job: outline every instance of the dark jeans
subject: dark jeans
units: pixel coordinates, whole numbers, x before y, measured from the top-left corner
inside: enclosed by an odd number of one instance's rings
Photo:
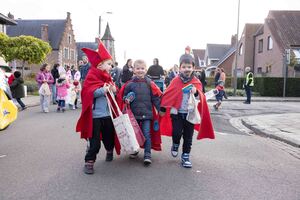
[[[137,120],[137,121],[140,125],[141,129],[146,140],[145,139],[144,148],[144,158],[151,158],[151,135],[150,130],[151,124],[151,120]]]
[[[58,100],[58,108],[65,108],[65,100]]]
[[[25,108],[25,104],[22,102],[21,98],[16,98],[16,100],[22,108]]]
[[[172,122],[172,129],[173,127],[172,135],[172,139],[174,144],[180,144],[181,137],[183,136],[183,153],[190,153],[191,149],[193,136],[194,130],[194,124],[191,123],[186,120],[186,118],[187,114],[178,113],[177,115],[171,114]]]
[[[99,152],[101,145],[100,136],[100,132],[102,136],[102,141],[106,150],[111,152],[114,148],[114,128],[111,117],[106,117],[104,118],[94,118],[93,121],[93,133],[92,138],[89,139],[88,142],[87,152],[85,157],[85,161],[96,160],[96,157]]]
[[[245,85],[245,87],[244,85],[245,89],[247,97],[247,98],[246,102],[251,103],[251,91],[252,87],[250,86]]]

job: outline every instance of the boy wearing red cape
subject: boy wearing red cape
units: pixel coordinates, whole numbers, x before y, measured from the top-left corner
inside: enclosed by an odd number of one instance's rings
[[[110,71],[113,63],[111,55],[108,52],[101,41],[99,41],[98,51],[85,48],[81,49],[87,56],[91,65],[91,66],[85,79],[81,94],[82,104],[82,111],[76,127],[76,131],[81,133],[81,138],[88,140],[88,145],[85,157],[84,173],[89,174],[94,174],[94,164],[101,145],[101,139],[107,152],[106,157],[106,161],[113,161],[113,150],[115,147],[118,155],[120,151],[120,146],[117,139],[109,110],[106,94],[108,90],[116,92],[116,88],[110,75]]]
[[[151,158],[151,148],[155,150],[161,150],[161,136],[159,132],[158,121],[158,113],[160,106],[160,98],[162,93],[155,83],[145,76],[147,72],[146,63],[142,60],[135,60],[133,68],[134,77],[123,86],[118,94],[117,98],[119,104],[122,109],[126,104],[130,105],[131,110],[141,129],[145,138],[144,149],[144,165],[148,166],[152,163]],[[130,155],[130,158],[134,158],[138,156],[138,152],[137,152]]]
[[[193,75],[194,65],[194,58],[189,54],[185,54],[180,57],[180,74],[174,78],[162,96],[160,112],[161,117],[160,124],[163,124],[160,131],[162,135],[172,136],[173,143],[171,149],[171,155],[177,158],[181,137],[183,137],[183,142],[181,160],[182,167],[191,168],[192,164],[190,160],[190,155],[194,130],[198,131],[197,139],[202,139],[207,138],[214,139],[215,137],[209,111],[205,97],[202,91],[202,86],[200,81]],[[187,121],[188,109],[188,103],[190,95],[194,95],[196,99],[199,99],[198,108],[201,118],[201,124],[193,124]]]

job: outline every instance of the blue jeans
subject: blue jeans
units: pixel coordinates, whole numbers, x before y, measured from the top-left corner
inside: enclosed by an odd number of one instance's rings
[[[65,108],[65,100],[58,100],[58,108]]]
[[[146,140],[144,144],[144,158],[151,158],[151,135],[150,130],[151,124],[151,120],[137,120],[138,124],[139,123],[142,130],[144,136]]]
[[[52,86],[52,103],[55,103],[56,101],[56,95],[57,97],[56,90],[56,86],[54,83]]]

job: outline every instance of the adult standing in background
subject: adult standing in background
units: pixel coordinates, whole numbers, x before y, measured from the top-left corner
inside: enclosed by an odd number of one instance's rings
[[[87,56],[84,56],[82,57],[83,65],[81,65],[80,70],[81,78],[82,84],[85,79],[88,72],[90,68],[90,64],[88,60]]]
[[[58,69],[59,65],[57,62],[55,65],[54,63],[53,69],[52,67],[51,73],[53,77],[54,81],[54,84],[52,84],[52,101],[53,105],[56,105],[57,104],[56,99],[56,84],[55,84],[57,79],[59,78],[59,73]]]
[[[162,79],[160,78],[164,76],[164,72],[162,66],[159,65],[159,61],[158,58],[154,58],[153,63],[154,64],[150,66],[147,72],[147,75],[150,76],[151,79],[153,80],[157,80]]]
[[[246,92],[247,98],[245,102],[243,103],[246,104],[251,104],[251,92],[252,88],[254,85],[254,76],[252,71],[251,73],[251,69],[250,67],[246,67],[245,70],[246,74],[246,78],[244,82],[244,87]]]
[[[118,67],[118,62],[115,62],[113,66],[113,69],[111,70],[111,74],[113,81],[119,89],[121,86],[121,75],[122,69]]]
[[[129,79],[130,81],[133,75],[133,72],[132,59],[128,59],[126,63],[123,67],[121,79],[122,81],[122,83],[126,83]]]

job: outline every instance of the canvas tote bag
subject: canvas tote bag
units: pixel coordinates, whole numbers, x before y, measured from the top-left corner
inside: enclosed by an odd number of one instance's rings
[[[125,152],[126,153],[134,153],[138,151],[139,149],[139,145],[135,134],[134,129],[130,121],[128,114],[124,114],[121,112],[119,107],[112,92],[109,89],[106,95],[106,96],[109,108],[109,110],[115,130],[117,136],[119,140],[121,147],[121,151]],[[110,95],[112,101],[111,103],[107,95]]]
[[[198,110],[198,106],[199,100],[197,100],[193,94],[190,94],[190,96],[188,102],[188,113],[186,119],[188,121],[193,124],[200,124],[201,122],[201,118],[200,114]]]

